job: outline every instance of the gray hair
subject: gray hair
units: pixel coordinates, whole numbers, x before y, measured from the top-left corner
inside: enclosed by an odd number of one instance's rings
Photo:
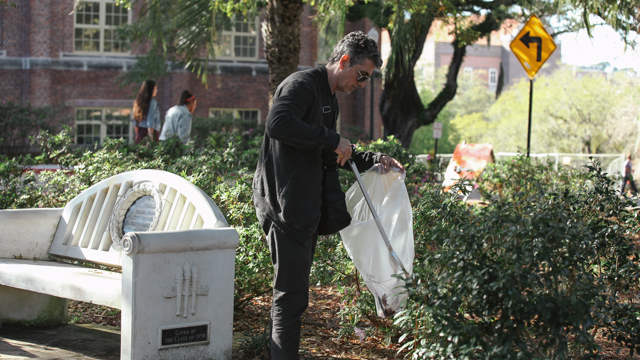
[[[340,60],[343,55],[349,55],[351,59],[351,67],[355,64],[362,64],[366,59],[370,59],[374,63],[376,68],[380,68],[382,65],[381,55],[378,49],[376,42],[361,31],[355,31],[357,32],[352,32],[343,37],[334,48],[332,53],[329,59],[329,63],[334,63]]]

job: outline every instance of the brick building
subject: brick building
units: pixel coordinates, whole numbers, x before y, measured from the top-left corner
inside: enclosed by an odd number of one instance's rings
[[[118,41],[114,31],[118,25],[137,21],[139,7],[129,11],[116,5],[113,0],[80,1],[74,10],[75,0],[12,0],[16,7],[0,3],[0,101],[9,101],[38,106],[51,105],[61,109],[60,117],[52,121],[75,128],[77,144],[91,144],[107,137],[123,137],[132,140],[133,129],[130,120],[132,104],[138,85],[121,88],[116,77],[135,65],[135,55],[142,55],[148,50],[144,44],[129,44]],[[157,80],[158,88],[157,100],[160,107],[162,120],[169,107],[177,104],[182,90],[189,89],[199,99],[194,117],[213,118],[231,114],[235,117],[264,123],[268,112],[268,66],[264,56],[263,41],[260,35],[260,17],[249,23],[238,22],[222,33],[223,41],[218,54],[217,77],[211,77],[207,88],[196,75],[179,68],[172,68],[169,75]],[[373,93],[370,86],[347,95],[338,93],[341,112],[339,126],[343,132],[369,134],[373,107],[374,137],[382,136],[382,124],[378,110],[381,78],[377,77]],[[302,16],[300,69],[313,67],[327,61],[318,57],[318,31],[313,22],[312,11],[307,7]],[[365,18],[357,23],[347,23],[346,31],[361,30],[368,33],[374,24]]]
[[[522,66],[510,49],[510,43],[518,33],[522,25],[515,21],[506,21],[501,29],[492,33],[489,40],[484,38],[471,45],[467,46],[466,55],[460,69],[460,75],[468,79],[480,79],[485,82],[491,91],[496,91],[501,65],[504,75],[504,90],[521,79],[529,79]],[[422,55],[416,66],[416,83],[424,82],[434,78],[434,72],[450,64],[454,50],[452,46],[451,26],[447,26],[437,23],[432,26],[425,43]],[[547,74],[557,70],[561,59],[561,44],[557,42],[557,48],[537,74]]]

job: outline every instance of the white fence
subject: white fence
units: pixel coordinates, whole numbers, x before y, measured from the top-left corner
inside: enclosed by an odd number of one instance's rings
[[[589,163],[591,157],[600,161],[603,169],[608,173],[614,175],[619,175],[622,171],[625,158],[625,154],[586,154],[564,153],[547,153],[543,154],[530,154],[530,157],[542,160],[545,159],[554,163],[556,171],[559,166],[569,166],[578,168]],[[521,155],[518,153],[513,153],[499,152],[494,154],[496,160],[504,159]],[[438,154],[437,156],[444,164],[448,164],[454,154]],[[426,162],[427,154],[416,155],[417,161]]]

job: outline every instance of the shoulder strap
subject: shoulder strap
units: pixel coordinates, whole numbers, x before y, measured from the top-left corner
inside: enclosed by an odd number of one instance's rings
[[[319,86],[323,117],[323,125],[329,129],[334,130],[336,129],[338,112],[338,104],[335,100],[335,96],[331,94],[331,90],[327,81],[326,69],[320,68],[316,68],[313,74]]]

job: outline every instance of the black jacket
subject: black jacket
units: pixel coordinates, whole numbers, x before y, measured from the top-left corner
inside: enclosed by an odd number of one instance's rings
[[[326,67],[321,67],[297,72],[291,75],[280,84],[273,98],[273,104],[267,117],[265,127],[265,135],[253,184],[253,197],[257,215],[264,227],[266,218],[284,232],[296,240],[306,242],[316,230],[320,217],[323,166],[322,153],[326,156],[333,154],[333,165],[336,159],[334,151],[340,142],[340,135],[335,132],[338,113],[338,103],[329,86]],[[360,171],[366,170],[378,162],[382,154],[369,152],[356,152],[352,158]]]

